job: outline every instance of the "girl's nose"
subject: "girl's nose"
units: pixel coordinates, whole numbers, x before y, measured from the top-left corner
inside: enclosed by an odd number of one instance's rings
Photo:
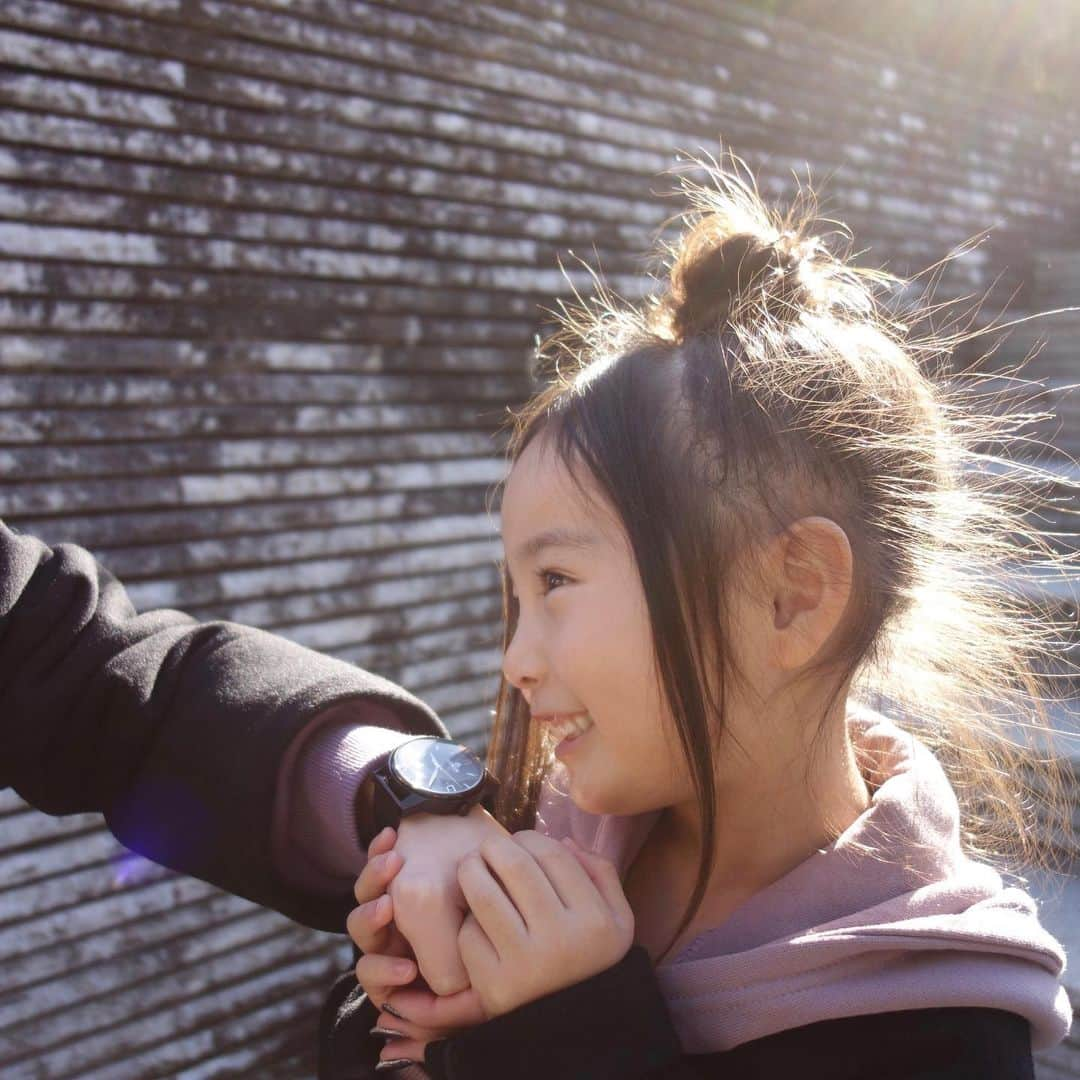
[[[513,685],[523,692],[531,691],[539,682],[543,672],[539,651],[523,632],[520,621],[503,657],[502,668],[505,678]]]

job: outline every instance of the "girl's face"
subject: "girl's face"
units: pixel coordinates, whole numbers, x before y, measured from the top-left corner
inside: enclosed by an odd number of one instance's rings
[[[558,752],[567,772],[570,798],[587,813],[634,814],[692,800],[693,790],[670,713],[663,702],[655,667],[645,599],[626,533],[601,500],[591,476],[584,477],[595,504],[586,506],[564,467],[541,434],[530,443],[517,460],[504,487],[501,515],[504,552],[519,610],[517,628],[502,661],[504,674],[523,694],[534,718],[547,715],[553,733],[561,726],[557,717],[586,711],[593,726]]]

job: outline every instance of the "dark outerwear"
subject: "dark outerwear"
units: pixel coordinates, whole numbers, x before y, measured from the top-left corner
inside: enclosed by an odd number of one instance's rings
[[[314,715],[343,700],[366,698],[390,705],[417,734],[448,734],[436,715],[417,698],[385,679],[257,630],[226,622],[199,623],[178,611],[162,610],[136,615],[121,585],[80,548],[65,544],[52,548],[0,525],[0,787],[13,787],[28,803],[50,814],[99,811],[117,838],[134,851],[320,929],[341,932],[354,902],[350,889],[338,897],[318,897],[289,886],[276,875],[270,855],[271,818],[278,765],[291,740]],[[722,1053],[683,1057],[647,954],[637,945],[618,964],[582,982],[428,1047],[425,1065],[434,1080],[480,1080],[511,1075],[517,1080],[714,1077],[735,1080],[788,1077],[830,1080],[1031,1080],[1029,1024],[1017,1015],[990,1009],[937,1008],[826,1021],[775,1034]],[[349,972],[335,983],[324,1007],[319,1034],[320,1080],[372,1078],[382,1041],[368,1035],[377,1013]]]
[[[340,896],[311,895],[282,881],[273,868],[270,849],[272,810],[279,762],[293,737],[319,712],[346,699],[368,699],[389,705],[416,734],[448,734],[429,706],[388,680],[256,629],[224,621],[200,623],[179,611],[159,610],[136,614],[122,586],[83,549],[67,543],[51,549],[38,539],[16,533],[0,523],[0,788],[11,787],[32,806],[53,815],[90,811],[103,813],[110,829],[124,845],[150,859],[278,911],[307,926],[340,933],[355,902],[349,881]]]
[[[635,945],[620,962],[592,977],[452,1037],[428,1044],[424,1065],[432,1080],[692,1080],[935,1080],[1033,1080],[1029,1023],[1018,1014],[987,1008],[947,1007],[873,1014],[823,1021],[764,1037],[723,1052],[683,1056],[646,950]],[[324,1007],[320,1029],[319,1080],[364,1080],[372,1077],[383,1041],[368,1034],[378,1013],[350,975],[340,978]]]

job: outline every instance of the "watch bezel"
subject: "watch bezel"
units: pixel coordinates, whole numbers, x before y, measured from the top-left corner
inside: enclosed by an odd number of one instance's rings
[[[392,751],[387,761],[387,775],[394,784],[399,785],[407,792],[421,796],[425,799],[456,803],[468,798],[483,786],[487,777],[486,766],[478,754],[466,745],[454,739],[424,735],[411,739],[397,747]],[[476,783],[462,791],[448,792],[440,792],[417,786],[398,771],[396,764],[396,755],[402,750],[418,741],[424,741],[430,743],[446,743],[463,750],[473,758],[480,770]]]

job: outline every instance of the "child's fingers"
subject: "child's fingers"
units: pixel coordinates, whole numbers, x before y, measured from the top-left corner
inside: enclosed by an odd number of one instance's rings
[[[404,865],[404,858],[391,847],[396,837],[396,831],[388,827],[376,836],[369,847],[369,858],[354,885],[354,893],[359,906],[351,911],[346,921],[346,931],[361,952],[405,956],[412,950],[393,924],[393,901],[387,890],[392,880]]]
[[[391,897],[386,894],[353,909],[347,917],[346,928],[348,935],[360,950],[365,953],[385,951],[388,936],[387,929],[392,920],[393,907]]]
[[[388,994],[412,981],[417,975],[416,963],[410,959],[370,953],[361,957],[357,962],[355,969],[357,981],[375,1003],[383,1002]]]
[[[389,850],[370,857],[354,884],[354,894],[358,904],[362,904],[374,899],[386,892],[387,885],[404,864],[402,856],[396,850]]]
[[[564,841],[567,847],[578,857],[579,861],[610,908],[614,913],[633,922],[632,910],[626,897],[616,866],[611,860],[582,848],[568,836]]]
[[[368,858],[386,851],[393,847],[396,840],[396,832],[392,827],[387,826],[378,833],[371,841],[368,846],[367,852]]]

